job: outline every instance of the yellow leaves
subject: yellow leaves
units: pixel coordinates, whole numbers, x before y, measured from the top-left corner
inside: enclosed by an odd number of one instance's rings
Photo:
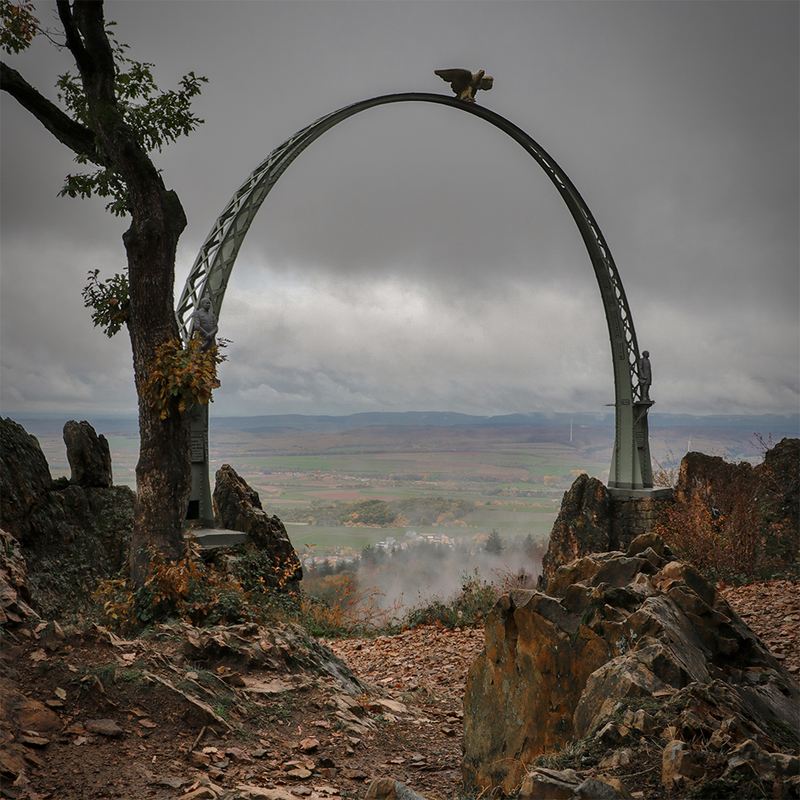
[[[113,628],[123,634],[131,632],[135,627],[135,617],[134,612],[135,600],[132,588],[125,579],[110,579],[101,581],[94,593],[94,598],[99,601],[103,601],[103,615],[106,622]]]
[[[217,365],[226,360],[225,356],[219,354],[219,349],[227,344],[226,340],[220,339],[217,345],[205,352],[201,352],[199,339],[195,335],[184,349],[179,339],[169,340],[159,348],[156,358],[151,367],[149,378],[144,387],[144,394],[149,399],[151,407],[159,412],[161,419],[167,419],[176,399],[178,411],[182,412],[195,403],[205,405],[213,401],[212,391],[221,385],[217,377]]]

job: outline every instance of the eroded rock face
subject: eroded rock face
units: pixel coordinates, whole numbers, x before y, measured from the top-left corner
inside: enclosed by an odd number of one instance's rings
[[[15,626],[27,619],[38,616],[34,610],[30,607],[31,597],[27,579],[27,567],[19,544],[15,538],[5,531],[0,530],[0,627]]]
[[[612,550],[618,544],[612,540],[612,525],[613,503],[608,489],[602,482],[584,473],[578,476],[569,490],[565,493],[560,510],[551,533],[548,550],[542,561],[542,573],[539,579],[538,588],[543,591],[561,565],[567,564],[584,555]]]
[[[471,789],[500,788],[509,795],[521,784],[535,757],[586,737],[600,737],[614,743],[624,737],[619,725],[608,723],[614,712],[630,698],[656,698],[655,705],[682,692],[694,697],[702,696],[712,718],[712,707],[728,709],[718,713],[719,720],[735,714],[748,721],[747,736],[761,730],[761,737],[779,739],[781,727],[795,727],[800,688],[722,597],[691,565],[676,561],[657,535],[639,536],[626,551],[587,555],[558,570],[548,587],[548,594],[518,591],[501,598],[487,620],[484,651],[469,669],[464,702],[464,784]],[[629,726],[652,732],[661,722],[643,712],[640,720],[632,714]]]
[[[725,498],[730,495],[730,487],[734,484],[749,485],[753,479],[753,466],[746,462],[730,463],[718,456],[712,456],[699,452],[689,452],[682,459],[675,489],[675,499],[681,502],[687,502],[696,494],[700,492],[713,508],[724,504]]]
[[[213,499],[216,527],[227,530],[241,531],[247,534],[247,546],[252,549],[268,552],[275,571],[275,578],[280,586],[293,589],[302,578],[302,566],[289,538],[284,525],[276,515],[270,516],[263,510],[258,493],[247,484],[230,465],[224,464],[217,473]],[[273,576],[265,576],[274,581]]]
[[[67,451],[67,456],[71,471],[71,482],[83,487],[110,487],[113,483],[110,449],[107,439],[102,434],[98,436],[93,428],[87,421],[77,422],[73,420],[66,423],[63,430],[63,436]]]

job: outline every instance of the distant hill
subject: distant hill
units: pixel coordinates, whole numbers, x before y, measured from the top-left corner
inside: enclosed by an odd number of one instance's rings
[[[361,428],[402,426],[458,428],[545,427],[553,426],[568,427],[571,423],[576,427],[614,427],[614,412],[543,413],[480,416],[449,412],[367,412],[341,416],[320,416],[293,414],[234,417],[215,416],[212,409],[210,423],[211,429],[244,431],[254,433],[279,430],[320,431],[352,430]],[[800,436],[800,414],[774,415],[704,415],[672,414],[650,411],[650,428],[737,430],[770,434],[775,438]],[[32,434],[60,434],[66,421],[87,419],[100,432],[138,432],[137,417],[112,417],[104,415],[86,415],[81,413],[66,416],[13,414],[8,416],[21,424]]]

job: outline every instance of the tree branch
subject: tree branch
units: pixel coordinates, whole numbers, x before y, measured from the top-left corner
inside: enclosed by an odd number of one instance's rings
[[[108,167],[108,162],[96,146],[94,133],[71,118],[57,106],[42,95],[23,78],[17,71],[0,61],[0,88],[7,92],[44,125],[52,135],[78,155],[84,155],[95,164]]]
[[[71,6],[69,0],[58,0],[57,5],[59,16],[64,27],[67,46],[74,57],[88,94],[97,99],[116,105],[114,56],[106,32],[103,3],[96,0],[74,0]]]
[[[91,60],[84,45],[79,31],[72,13],[69,0],[57,0],[57,8],[65,33],[67,47],[74,57],[79,70],[82,74],[91,69]]]

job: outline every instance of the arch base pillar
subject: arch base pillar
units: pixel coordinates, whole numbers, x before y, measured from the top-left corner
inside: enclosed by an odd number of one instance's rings
[[[186,526],[196,525],[202,528],[215,528],[211,488],[208,433],[209,421],[208,405],[195,404],[190,411],[191,461],[191,489],[189,505],[187,511]]]
[[[632,490],[653,489],[652,469],[649,445],[649,435],[648,412],[655,402],[649,401],[617,404],[616,415],[616,433],[608,484],[608,489]]]

